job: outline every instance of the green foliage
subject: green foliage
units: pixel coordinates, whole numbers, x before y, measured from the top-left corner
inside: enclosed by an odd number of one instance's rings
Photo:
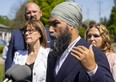
[[[110,33],[111,37],[113,40],[114,41],[116,41],[116,36],[115,38],[116,32],[116,7],[113,7],[111,13],[110,18],[108,22],[108,25],[107,26]]]
[[[4,70],[4,64],[0,64],[0,82],[4,81],[3,80]]]
[[[16,13],[16,17],[13,19],[11,21],[10,27],[13,29],[22,28],[24,25],[25,21],[24,14],[24,10],[25,4],[23,4]]]
[[[112,25],[116,25],[116,7],[113,7],[111,13],[109,21],[108,26]]]
[[[115,38],[116,32],[116,25],[110,25],[108,28],[108,29],[110,33],[111,38],[113,42],[116,41],[116,36]]]
[[[10,23],[10,21],[8,17],[6,16],[0,16],[0,24],[3,24],[8,26]]]
[[[2,53],[4,46],[0,46],[0,53]]]
[[[101,18],[101,24],[105,25],[106,27],[108,23],[108,20],[105,16],[104,18]]]
[[[87,28],[81,27],[78,28],[80,36],[84,38],[86,29]]]

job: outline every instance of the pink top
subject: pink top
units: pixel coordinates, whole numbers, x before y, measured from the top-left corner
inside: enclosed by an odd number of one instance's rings
[[[111,52],[107,52],[106,55],[108,59],[110,67],[111,72],[115,81],[116,82],[116,53]]]

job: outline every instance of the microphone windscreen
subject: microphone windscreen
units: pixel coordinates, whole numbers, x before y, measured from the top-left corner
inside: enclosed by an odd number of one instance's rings
[[[10,78],[12,71],[13,71],[20,66],[22,65],[16,64],[14,65],[8,69],[5,73],[5,77],[10,79]]]
[[[20,66],[13,71],[12,70],[11,77],[16,81],[18,81],[23,80],[28,77],[31,76],[31,69],[26,65],[22,65]]]

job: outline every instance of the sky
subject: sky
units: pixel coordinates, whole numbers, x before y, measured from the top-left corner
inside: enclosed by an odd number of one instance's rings
[[[0,0],[0,16],[7,16],[11,19],[14,18],[16,11],[25,0]]]
[[[94,21],[99,22],[99,17],[103,17],[102,18],[106,17],[108,20],[111,13],[111,10],[114,5],[114,1],[112,0],[75,0],[82,8],[83,17],[83,21],[88,19],[91,20],[96,20]],[[13,13],[17,12],[14,10],[19,8],[17,7],[21,7],[19,6],[26,0],[0,0],[0,15],[3,16],[7,16],[11,19],[16,15]]]
[[[76,0],[76,1],[82,8],[83,16],[83,20],[88,20],[86,19],[95,20],[97,22],[99,22],[99,18],[102,17],[102,18],[106,17],[108,20],[111,13],[112,8],[114,5],[114,0]]]

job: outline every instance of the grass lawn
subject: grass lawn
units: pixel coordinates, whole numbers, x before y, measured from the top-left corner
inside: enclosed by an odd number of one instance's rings
[[[4,81],[3,80],[4,68],[4,64],[1,64],[0,62],[0,82]],[[1,52],[0,54],[0,59],[1,57]]]
[[[0,64],[0,82],[2,82],[3,78],[4,68],[4,64]]]

